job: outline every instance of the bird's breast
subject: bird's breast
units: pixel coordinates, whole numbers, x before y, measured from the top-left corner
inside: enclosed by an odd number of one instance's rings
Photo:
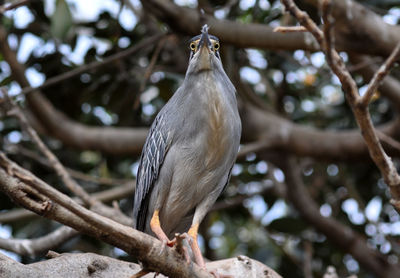
[[[230,117],[229,113],[227,116],[227,108],[224,104],[222,99],[218,96],[213,96],[208,104],[207,110],[207,118],[205,126],[206,130],[205,131],[206,140],[205,141],[206,145],[205,147],[206,151],[205,158],[205,167],[209,169],[215,168],[224,158],[227,153],[229,144],[230,135],[229,128],[226,117]]]

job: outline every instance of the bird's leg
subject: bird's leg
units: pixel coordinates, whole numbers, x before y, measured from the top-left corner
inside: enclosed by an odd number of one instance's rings
[[[193,225],[192,225],[188,232],[188,235],[193,239],[189,241],[189,242],[191,249],[192,249],[194,258],[198,266],[205,269],[205,265],[204,260],[199,247],[197,239],[199,224],[197,223]]]
[[[189,244],[193,252],[193,255],[197,265],[202,268],[206,270],[206,269],[203,256],[202,257],[201,251],[199,247],[197,239],[199,224],[197,223],[193,225],[192,225],[187,234],[190,236]],[[210,271],[210,274],[217,278],[234,278],[230,275],[226,275],[220,274],[216,271],[212,270],[214,271]]]
[[[175,243],[175,242],[173,239],[171,242],[165,233],[162,229],[160,224],[159,215],[159,210],[155,210],[151,219],[150,223],[150,227],[153,232],[157,237],[157,238],[163,242],[165,242],[168,246],[172,247]]]

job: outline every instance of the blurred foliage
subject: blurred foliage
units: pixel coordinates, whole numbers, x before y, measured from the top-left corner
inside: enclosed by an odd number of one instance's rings
[[[276,194],[263,191],[284,181],[284,176],[278,168],[253,153],[236,163],[230,187],[220,199],[232,198],[238,195],[250,195],[243,204],[220,211],[212,212],[204,223],[202,234],[205,240],[204,251],[209,258],[216,259],[244,254],[267,264],[286,278],[303,277],[302,262],[305,252],[304,243],[309,242],[312,246],[312,266],[315,277],[321,277],[328,265],[334,265],[341,276],[357,273],[359,277],[372,277],[350,256],[332,245],[325,237],[302,220],[292,206]],[[26,74],[32,83],[53,77],[93,61],[99,61],[126,48],[133,46],[144,38],[168,28],[163,22],[159,22],[142,10],[140,3],[122,6],[119,1],[106,1],[95,17],[86,18],[79,1],[58,0],[54,1],[31,1],[29,5],[7,13],[0,20],[9,32],[9,42],[31,74]],[[90,71],[42,90],[56,108],[80,123],[97,126],[148,126],[157,113],[183,80],[188,58],[187,37],[178,34],[164,45],[148,80],[144,76],[158,44],[144,48],[137,54],[96,70]],[[356,124],[336,78],[330,72],[321,53],[309,53],[299,50],[292,53],[280,51],[236,49],[228,45],[222,45],[223,60],[234,67],[227,69],[231,76],[241,76],[240,80],[234,79],[238,88],[245,84],[259,99],[282,116],[300,124],[334,130],[355,128]],[[322,215],[333,217],[362,234],[371,246],[390,256],[391,261],[398,262],[400,226],[399,217],[390,205],[388,192],[375,167],[371,162],[339,163],[302,159],[299,165],[302,169],[304,180],[312,196],[320,206]],[[114,156],[92,151],[81,151],[69,148],[53,138],[43,137],[64,165],[90,175],[111,178],[133,178],[136,174],[138,156]],[[286,20],[278,0],[242,1],[220,1],[207,1],[216,14],[223,14],[226,18],[243,22],[255,22],[275,26]],[[16,119],[4,117],[0,123],[1,147],[11,153],[11,158],[60,190],[68,193],[54,173],[34,159],[21,153],[21,147],[38,152],[27,136],[21,132]],[[80,236],[57,248],[58,253],[75,250],[95,252],[130,260],[124,253],[87,236]],[[48,220],[36,218],[32,220],[9,224],[13,237],[30,238],[45,235],[59,225]],[[387,122],[393,118],[394,111],[387,99],[377,96],[370,109],[375,124]],[[382,1],[367,0],[362,2],[385,16],[400,9],[399,1],[390,0]],[[9,67],[0,55],[0,85],[9,87],[11,92],[17,94],[20,87],[11,79]],[[90,192],[105,190],[107,186],[86,181],[80,183]],[[5,211],[14,207],[7,197],[0,193],[0,209]],[[130,215],[133,201],[132,197],[120,201],[121,208]],[[23,263],[41,260],[43,256],[33,258],[21,257]],[[357,81],[360,88],[366,84],[359,75]],[[316,11],[305,5],[313,16],[317,18]],[[25,97],[19,96],[18,101],[24,106]]]

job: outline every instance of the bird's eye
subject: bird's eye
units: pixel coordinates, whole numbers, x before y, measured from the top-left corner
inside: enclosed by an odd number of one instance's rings
[[[194,51],[196,50],[196,45],[193,41],[190,45],[190,49]]]
[[[220,46],[220,45],[217,41],[214,45],[214,50],[217,51],[219,50]]]

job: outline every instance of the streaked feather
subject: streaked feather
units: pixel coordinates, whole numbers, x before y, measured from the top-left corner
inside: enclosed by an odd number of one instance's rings
[[[133,213],[134,221],[134,228],[144,231],[146,223],[146,218],[151,192],[158,177],[160,169],[163,163],[164,159],[169,147],[168,136],[168,132],[165,127],[164,122],[163,114],[159,113],[152,125],[142,151],[138,170]]]

